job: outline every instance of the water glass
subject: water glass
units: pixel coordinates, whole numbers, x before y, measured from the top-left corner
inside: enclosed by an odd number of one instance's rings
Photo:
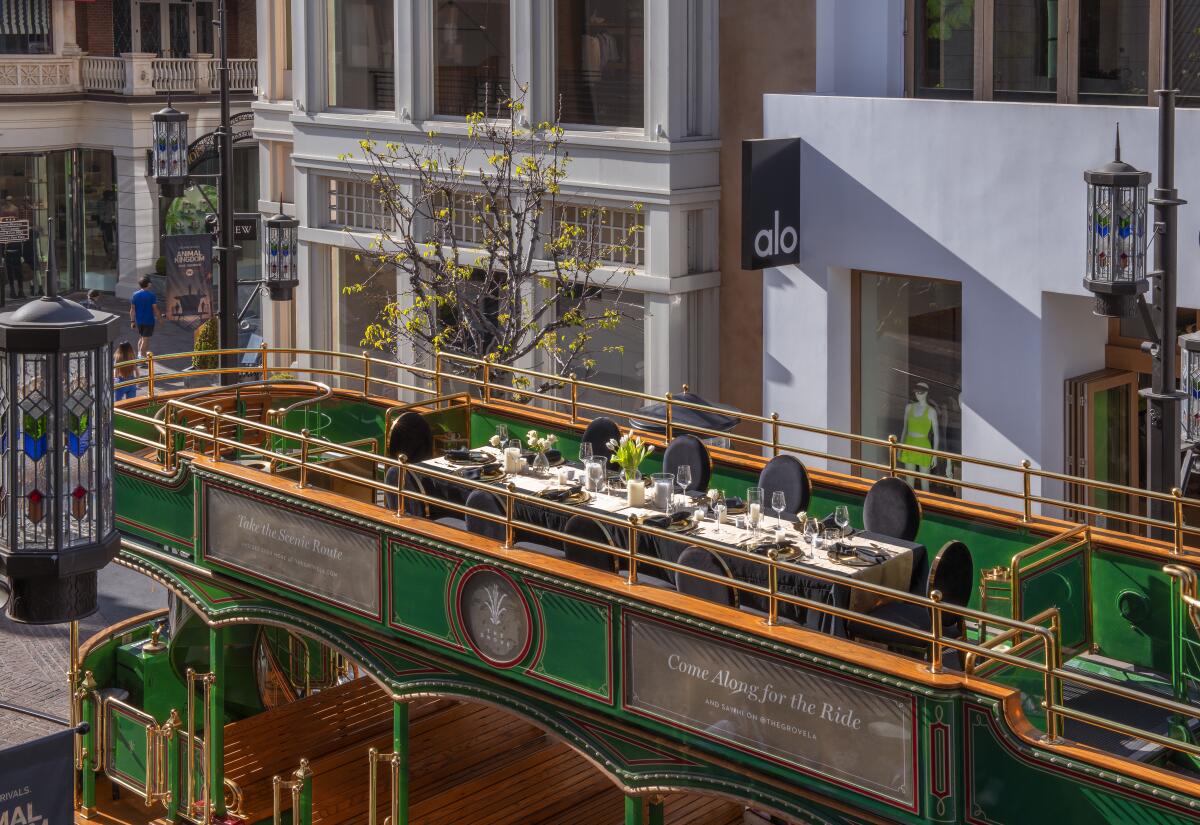
[[[761,523],[764,491],[762,487],[748,487],[746,497],[748,522],[752,531],[757,532]]]
[[[508,440],[508,432],[507,425],[503,423],[499,423],[496,427],[496,435],[501,446],[505,445]]]
[[[586,465],[588,461],[592,459],[594,455],[592,442],[581,441],[579,448],[579,459],[582,464]]]
[[[587,461],[585,465],[586,471],[586,489],[591,492],[603,492],[605,484],[605,470],[604,463],[600,460],[593,458]]]
[[[806,518],[803,525],[803,534],[805,542],[816,549],[815,543],[818,538],[819,528],[819,521],[815,517],[811,518]]]
[[[824,530],[824,545],[830,558],[835,560],[839,552],[839,542],[841,537],[840,530],[832,528]]]
[[[667,513],[671,513],[675,483],[675,475],[670,473],[654,473],[651,477],[651,498],[654,507]]]
[[[834,521],[840,529],[842,538],[845,538],[847,534],[847,529],[850,523],[848,507],[844,505],[839,505],[835,508],[834,515]]]

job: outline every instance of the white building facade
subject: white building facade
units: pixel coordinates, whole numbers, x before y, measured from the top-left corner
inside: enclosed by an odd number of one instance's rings
[[[43,279],[48,257],[48,218],[56,218],[61,291],[96,289],[128,296],[140,276],[155,273],[162,219],[157,187],[148,173],[147,153],[151,145],[151,116],[171,98],[178,109],[189,113],[193,138],[214,130],[218,120],[212,26],[215,4],[111,0],[77,4],[74,0],[5,0],[0,6],[0,214],[31,223],[31,240],[4,246],[3,281],[27,293]],[[250,36],[234,36],[231,78],[237,112],[246,111],[257,82],[253,2],[239,0],[230,4],[233,27]],[[245,184],[235,188],[243,209],[257,211],[257,150],[242,140],[235,163]]]
[[[689,380],[698,391],[716,383],[718,151],[716,81],[717,0],[263,0],[259,2],[259,51],[265,66],[253,128],[260,147],[263,212],[277,212],[276,192],[300,222],[300,283],[294,303],[273,305],[267,340],[309,348],[361,353],[361,335],[390,294],[404,300],[405,284],[400,281],[348,296],[341,288],[364,280],[364,266],[354,259],[382,226],[357,144],[366,137],[379,142],[424,141],[429,132],[451,145],[466,135],[465,115],[481,109],[484,94],[509,81],[528,86],[528,121],[552,120],[559,101],[571,160],[563,194],[571,203],[606,206],[614,223],[643,224],[626,260],[612,263],[612,271],[632,269],[632,276],[620,278],[625,300],[645,311],[642,322],[623,325],[598,345],[624,348],[600,356],[597,381],[660,394]]]
[[[807,423],[984,457],[1121,483],[1139,484],[1144,451],[1137,388],[1149,385],[1150,361],[1138,347],[1146,334],[1135,320],[1110,321],[1095,316],[1082,281],[1088,225],[1082,172],[1112,160],[1115,125],[1120,122],[1122,159],[1144,170],[1157,169],[1155,95],[1160,45],[1156,2],[1033,3],[1022,0],[989,0],[968,4],[883,1],[825,7],[819,44],[836,44],[818,63],[818,95],[767,97],[765,136],[802,139],[800,262],[764,273],[764,395],[767,409],[787,410]],[[1200,111],[1189,107],[1200,101],[1200,3],[1176,0],[1176,78],[1179,89],[1177,185],[1183,198],[1200,199]],[[1200,305],[1200,207],[1180,209],[1179,291],[1180,333],[1195,329]],[[921,468],[982,484],[1021,485],[1011,474],[952,461]],[[813,437],[815,447],[845,455],[845,441]],[[862,448],[862,457],[886,462],[886,450]]]

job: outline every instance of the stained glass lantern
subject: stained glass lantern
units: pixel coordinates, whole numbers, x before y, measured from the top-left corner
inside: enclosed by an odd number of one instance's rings
[[[283,214],[281,201],[280,212],[265,221],[265,241],[263,245],[263,277],[272,301],[287,301],[293,297],[293,292],[298,283],[298,221]]]
[[[1083,176],[1087,184],[1087,259],[1084,286],[1095,295],[1094,314],[1106,317],[1125,317],[1134,313],[1137,296],[1147,288],[1145,251],[1147,243],[1147,195],[1150,173],[1138,170],[1120,159],[1120,144],[1118,131],[1113,161],[1097,169],[1086,171]]]
[[[113,521],[113,451],[112,430],[113,366],[112,343],[117,331],[117,315],[92,310],[49,292],[14,311],[0,314],[0,512],[0,589],[9,592],[8,616],[15,621],[40,624],[73,621],[93,613],[97,605],[97,571],[115,557],[119,540]],[[51,251],[50,286],[57,276]]]
[[[152,116],[153,137],[152,154],[155,181],[164,189],[164,193],[173,196],[181,194],[184,188],[188,171],[188,116],[169,105]]]
[[[1181,359],[1180,387],[1184,394],[1182,408],[1182,440],[1185,445],[1200,445],[1200,332],[1193,332],[1179,337],[1179,344]]]

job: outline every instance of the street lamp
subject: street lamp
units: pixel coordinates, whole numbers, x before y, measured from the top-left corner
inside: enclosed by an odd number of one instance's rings
[[[14,621],[37,624],[75,621],[91,614],[97,608],[97,571],[114,558],[120,541],[113,520],[113,483],[114,449],[112,437],[113,366],[112,344],[117,332],[117,315],[95,311],[53,293],[57,277],[52,224],[45,296],[0,316],[0,594],[8,598],[7,615]]]
[[[1101,316],[1121,318],[1133,314],[1138,297],[1147,288],[1145,249],[1147,217],[1147,192],[1151,175],[1122,161],[1120,157],[1120,137],[1118,128],[1114,160],[1096,169],[1085,171],[1084,178],[1087,184],[1087,256],[1084,286],[1095,295],[1094,313]]]
[[[156,182],[163,188],[165,194],[174,197],[182,193],[188,177],[188,115],[169,105],[152,115],[153,136],[153,165]]]
[[[279,213],[266,220],[265,227],[263,273],[265,284],[271,299],[277,301],[285,301],[292,299],[294,288],[299,284],[297,268],[298,236],[299,221],[282,213],[282,199]]]

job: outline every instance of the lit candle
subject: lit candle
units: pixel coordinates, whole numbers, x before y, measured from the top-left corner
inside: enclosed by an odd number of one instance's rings
[[[749,506],[748,512],[750,524],[757,526],[761,519],[761,504],[753,501]]]
[[[645,482],[640,479],[626,480],[627,501],[627,505],[631,507],[639,507],[644,506],[645,500],[645,491],[646,487]]]
[[[654,503],[657,508],[665,511],[669,508],[673,491],[673,485],[671,481],[661,479],[655,481],[654,492]]]
[[[519,447],[506,447],[504,451],[504,469],[506,473],[512,474],[520,472],[521,451]]]

